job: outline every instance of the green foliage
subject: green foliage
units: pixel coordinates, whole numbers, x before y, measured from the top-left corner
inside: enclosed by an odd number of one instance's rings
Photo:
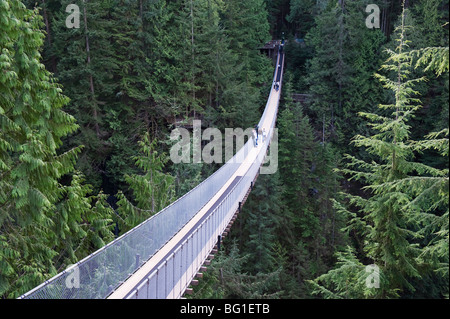
[[[188,298],[199,298],[254,299],[271,299],[278,298],[280,294],[277,284],[277,279],[280,273],[280,270],[268,273],[259,273],[255,275],[244,272],[244,263],[246,263],[249,255],[242,256],[239,250],[237,243],[233,241],[230,245],[230,248],[226,248],[228,252],[224,254],[220,252],[210,265],[210,269],[205,273],[200,285],[194,289],[195,294]]]
[[[326,299],[357,299],[372,298],[376,297],[379,290],[367,287],[366,281],[370,272],[366,272],[365,266],[358,260],[352,247],[347,246],[346,250],[337,253],[337,261],[334,269],[325,274],[322,275],[313,280],[308,281],[313,288],[312,294],[321,296]],[[382,285],[384,280],[382,273],[379,273],[380,285]]]
[[[44,59],[65,89],[65,94],[71,99],[66,110],[77,119],[80,129],[64,140],[67,148],[81,144],[86,145],[77,164],[97,192],[102,188],[115,193],[119,188],[126,192],[127,185],[122,173],[132,174],[137,172],[130,157],[138,151],[136,138],[148,130],[156,138],[163,141],[175,120],[200,116],[208,126],[227,127],[252,127],[259,116],[258,109],[262,102],[259,86],[270,78],[272,72],[268,59],[254,50],[270,38],[264,0],[247,1],[244,5],[238,1],[208,1],[204,0],[150,1],[137,0],[85,1],[80,5],[81,16],[79,29],[70,29],[65,26],[67,14],[64,9],[71,2],[48,0],[44,3],[28,1],[30,6],[38,6],[43,8],[48,35],[44,52]]]
[[[290,99],[290,84],[288,81],[285,86],[288,93],[281,107],[279,122],[279,172],[271,175],[260,175],[232,230],[231,237],[239,240],[241,256],[245,256],[241,270],[249,274],[270,276],[277,272],[277,285],[273,286],[278,290],[278,298],[296,298],[310,296],[309,289],[304,282],[325,271],[325,260],[332,257],[334,246],[342,241],[341,236],[334,232],[334,228],[339,228],[341,221],[336,219],[331,201],[337,189],[335,175],[332,171],[334,156],[327,146],[322,146],[314,139],[314,133],[307,116],[303,114],[302,108]]]
[[[379,266],[384,277],[384,284],[375,292],[368,294],[364,287],[358,287],[360,280],[356,278],[349,285],[348,290],[359,292],[354,296],[385,297],[397,297],[408,294],[409,289],[413,294],[419,282],[429,275],[430,271],[441,271],[438,259],[448,265],[448,248],[441,250],[443,242],[448,242],[448,222],[442,220],[442,216],[448,216],[448,168],[440,169],[413,160],[417,152],[436,147],[443,156],[448,156],[448,141],[445,137],[449,129],[428,135],[427,140],[415,141],[411,139],[411,127],[409,122],[419,108],[420,100],[413,96],[419,93],[413,88],[425,78],[410,79],[412,55],[407,51],[409,40],[406,39],[405,10],[395,35],[396,51],[387,49],[388,58],[382,68],[389,76],[376,74],[376,78],[391,92],[393,99],[392,104],[381,104],[379,114],[360,112],[360,115],[366,118],[375,133],[369,136],[356,135],[353,142],[358,147],[363,147],[372,157],[372,161],[365,161],[347,154],[348,165],[340,171],[351,179],[363,183],[367,196],[349,195],[347,200],[358,210],[357,214],[352,213],[351,227],[360,231],[364,241],[364,255]],[[345,259],[343,265],[316,280],[316,290],[330,296],[342,296],[341,278],[335,274],[347,273],[345,265],[355,263],[355,257],[350,260]],[[317,285],[320,280],[334,287],[333,293]],[[440,250],[439,257],[427,258],[429,252]],[[442,294],[448,293],[448,286],[438,288]],[[348,269],[348,275],[352,276],[352,270]],[[436,139],[442,133],[444,138]],[[448,277],[448,270],[443,275]]]
[[[144,135],[143,140],[139,143],[142,155],[134,156],[135,164],[144,174],[125,175],[125,179],[133,193],[133,202],[128,199],[122,192],[117,193],[118,203],[119,227],[123,233],[127,231],[150,217],[168,205],[173,201],[174,193],[173,184],[175,179],[171,175],[163,173],[163,169],[168,160],[165,154],[159,154],[156,150],[156,140],[150,141],[150,137],[148,133]]]
[[[28,10],[19,0],[4,1],[0,2],[0,25],[2,32],[0,39],[1,54],[0,85],[0,239],[0,296],[14,298],[39,284],[65,265],[75,261],[93,248],[97,248],[112,238],[109,230],[111,210],[98,206],[104,198],[99,194],[95,210],[91,206],[97,197],[88,197],[92,187],[83,184],[83,176],[74,170],[76,159],[81,150],[80,146],[61,152],[60,148],[64,137],[76,131],[78,127],[73,117],[63,111],[69,100],[66,96],[62,95],[60,86],[40,62],[40,50],[43,44],[42,19],[35,10]]]
[[[281,210],[279,205],[280,195],[277,176],[260,175],[256,184],[248,201],[243,209],[246,215],[245,228],[246,239],[241,250],[253,253],[247,257],[245,265],[249,272],[253,274],[264,273],[266,274],[274,270],[275,260],[274,256],[273,245],[275,238],[275,227],[277,218],[280,214]],[[243,236],[241,234],[241,241]]]
[[[436,74],[438,76],[444,73],[449,71],[449,50],[448,46],[446,47],[429,47],[417,50],[411,51],[410,55],[416,55],[419,57],[416,63],[416,67],[423,65],[427,65],[424,71],[433,70]]]
[[[219,127],[240,127],[244,128],[253,127],[258,120],[265,102],[267,91],[266,83],[272,76],[273,69],[268,58],[264,55],[256,53],[257,49],[270,39],[269,26],[266,7],[263,0],[239,1],[234,0],[226,2],[222,11],[225,36],[229,39],[227,43],[231,53],[225,58],[232,64],[239,66],[229,71],[225,70],[221,71],[228,75],[226,79],[227,84],[224,88],[221,103],[225,112],[220,114]],[[224,55],[222,47],[220,56]]]
[[[278,125],[280,129],[279,160],[280,173],[271,192],[263,192],[273,182],[263,181],[264,187],[256,185],[232,233],[240,240],[240,255],[252,261],[243,262],[244,269],[252,273],[282,268],[278,279],[281,296],[292,298],[318,296],[332,298],[436,297],[448,296],[448,183],[448,43],[445,25],[448,16],[443,9],[446,1],[415,2],[393,37],[393,41],[385,46],[389,50],[381,51],[395,18],[396,5],[389,4],[385,7],[382,30],[370,30],[364,26],[366,1],[339,2],[319,1],[314,4],[298,1],[273,1],[267,2],[272,29],[279,39],[282,29],[287,27],[292,32],[306,33],[306,46],[288,43],[289,55],[289,73],[294,74],[295,89],[307,89],[312,95],[312,107],[295,105],[290,98],[292,91],[288,82],[283,93],[285,104],[281,104]],[[367,274],[364,262],[380,265],[381,289],[366,287]],[[340,184],[349,192],[339,199],[336,172],[348,178]],[[346,158],[346,167],[334,172],[340,153],[351,152]],[[291,10],[287,17],[282,13],[287,3]],[[220,275],[214,276],[214,287],[218,287]],[[306,70],[301,69],[311,55]],[[227,294],[215,290],[221,298]],[[431,71],[440,76],[436,80]],[[333,263],[335,268],[326,272]],[[258,198],[257,204],[251,198]]]
[[[380,53],[380,46],[384,41],[384,37],[379,29],[371,30],[365,27],[363,23],[365,20],[364,9],[368,3],[367,1],[337,2],[316,16],[316,24],[305,37],[306,44],[314,49],[314,55],[307,65],[306,83],[308,87],[308,93],[312,94],[311,115],[316,127],[322,129],[322,139],[334,142],[341,148],[345,149],[350,138],[357,133],[364,132],[368,130],[358,117],[353,116],[356,112],[371,110],[375,104],[379,103],[380,91],[380,86],[372,80],[372,75],[376,68]]]
[[[293,25],[294,31],[298,38],[302,38],[306,35],[314,24],[314,17],[313,13],[317,10],[317,2],[310,0],[305,1],[301,0],[293,0],[289,2],[290,8],[289,14],[286,16],[286,20]]]
[[[278,40],[285,31],[288,69],[293,78],[285,87],[279,115],[279,173],[272,176],[260,176],[238,222],[239,249],[234,245],[216,260],[199,297],[280,297],[295,298],[319,295],[327,298],[448,297],[448,13],[446,0],[414,1],[383,54],[381,50],[389,34],[398,5],[394,1],[380,5],[383,11],[381,31],[364,27],[366,1],[228,0],[138,0],[80,1],[81,28],[67,29],[65,7],[72,1],[22,1],[30,7],[38,6],[42,11],[28,10],[18,0],[0,0],[0,250],[0,296],[16,297],[112,239],[111,227],[116,223],[122,232],[138,224],[196,185],[215,168],[205,165],[170,165],[164,154],[171,143],[164,143],[172,126],[196,116],[208,127],[254,127],[264,105],[272,71],[270,60],[256,50],[272,37]],[[363,262],[375,262],[382,270],[382,286],[380,290],[367,289]],[[336,168],[342,153],[349,153],[346,166],[338,171],[348,178],[339,185],[349,191],[341,201]],[[312,95],[311,104],[295,105],[290,97],[295,89]],[[293,43],[292,35],[306,40],[303,44]],[[114,212],[108,203],[117,201],[118,211]],[[336,268],[325,273],[337,259]]]
[[[448,6],[448,0],[430,0],[426,1],[417,1],[410,11],[416,17],[417,23],[417,31],[427,35],[422,46],[422,48],[440,46],[448,46],[448,28],[444,28],[448,22],[449,15],[448,10],[444,9]]]

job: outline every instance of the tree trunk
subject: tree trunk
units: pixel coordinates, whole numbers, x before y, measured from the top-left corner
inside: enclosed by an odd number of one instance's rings
[[[100,137],[100,131],[98,121],[98,115],[96,101],[95,96],[95,92],[92,73],[90,71],[89,78],[90,88],[93,105],[93,112],[94,124],[96,132],[97,137]],[[84,13],[85,35],[86,42],[87,64],[89,68],[91,62],[90,53],[89,39],[88,32],[87,17],[86,2],[89,0],[83,0],[84,4],[83,13]]]
[[[195,59],[194,40],[194,19],[193,4],[193,0],[191,0],[190,3],[191,23],[191,40],[192,60],[192,71],[191,69],[192,75],[192,84],[193,86],[192,91],[193,99],[193,103],[195,103],[196,96],[195,87]],[[194,120],[195,118],[195,106],[194,108]],[[187,117],[189,116],[189,112],[187,112]]]
[[[52,45],[51,34],[50,25],[47,12],[45,0],[42,0],[43,8],[43,15],[45,26],[46,26],[47,40],[49,48],[50,50]],[[54,56],[53,55],[50,59],[51,71],[56,74],[57,68],[56,60]]]

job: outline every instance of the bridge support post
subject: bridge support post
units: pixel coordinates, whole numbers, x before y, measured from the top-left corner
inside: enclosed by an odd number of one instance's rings
[[[136,257],[135,262],[135,267],[136,269],[139,268],[140,260],[140,255],[138,254],[136,254],[135,259]]]

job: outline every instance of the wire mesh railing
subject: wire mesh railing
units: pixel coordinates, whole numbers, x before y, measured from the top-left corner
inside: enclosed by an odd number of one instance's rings
[[[248,141],[237,153],[212,175],[176,201],[145,221],[90,255],[20,297],[22,299],[93,299],[106,298],[113,290],[119,286],[147,260],[161,248],[213,197],[234,174],[253,147],[253,141]],[[266,115],[268,102],[259,124],[263,123]],[[272,120],[272,129],[275,122],[276,115]],[[261,165],[260,161],[251,166]],[[277,76],[277,67],[273,79]],[[273,135],[273,129],[268,134]],[[246,176],[245,181],[252,176]],[[178,263],[179,259],[172,260]]]

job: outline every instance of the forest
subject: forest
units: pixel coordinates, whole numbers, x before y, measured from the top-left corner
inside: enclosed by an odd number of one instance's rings
[[[180,126],[192,129],[192,120],[201,120],[202,128],[253,128],[264,108],[273,77],[274,63],[261,49],[269,40],[285,38],[285,72],[277,121],[279,170],[274,174],[260,176],[221,249],[190,298],[365,299],[449,299],[449,52],[449,0],[0,0],[0,298],[17,298],[157,213],[212,174],[221,165],[201,163],[173,163],[169,157],[171,129]],[[68,5],[77,4],[80,9],[79,27],[68,28]],[[368,27],[369,4],[376,4],[379,9],[378,26]]]

